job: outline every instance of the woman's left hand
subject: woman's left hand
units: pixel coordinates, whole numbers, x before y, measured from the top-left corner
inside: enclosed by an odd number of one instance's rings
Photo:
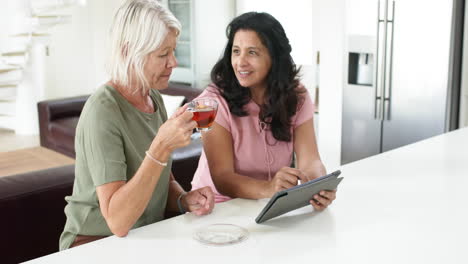
[[[182,197],[182,204],[186,210],[186,211],[191,212],[198,216],[203,215],[209,214],[213,210],[214,204],[214,194],[211,188],[207,186],[199,189],[192,190]]]
[[[310,199],[310,204],[317,210],[321,211],[328,207],[332,202],[332,201],[336,199],[336,190],[330,191],[321,190],[318,194],[314,195],[313,199],[311,201]]]

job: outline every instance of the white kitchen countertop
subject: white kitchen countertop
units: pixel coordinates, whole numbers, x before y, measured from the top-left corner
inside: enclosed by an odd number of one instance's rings
[[[33,263],[157,263],[161,262],[228,263],[285,263],[291,261],[301,263],[468,263],[468,127],[340,167],[344,179],[338,188],[337,199],[331,207],[322,212],[313,212],[312,207],[305,207],[257,225],[254,220],[268,200],[237,199],[217,205],[211,215],[200,217],[188,214],[163,221],[131,231],[126,238],[111,237],[34,260]],[[227,223],[240,225],[250,232],[249,238],[242,243],[228,246],[210,246],[201,244],[191,237],[197,228],[214,223]]]

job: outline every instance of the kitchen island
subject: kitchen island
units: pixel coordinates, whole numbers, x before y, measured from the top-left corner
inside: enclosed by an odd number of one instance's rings
[[[340,168],[344,179],[339,187],[336,201],[327,209],[321,212],[315,212],[308,206],[257,225],[254,220],[268,200],[256,200],[236,199],[217,205],[211,215],[200,217],[187,214],[133,230],[125,238],[111,237],[34,260],[33,263],[156,263],[160,262],[193,263],[360,263],[468,263],[468,190],[468,127],[356,162],[350,163]],[[240,225],[249,231],[249,238],[241,243],[228,246],[210,246],[202,244],[193,239],[193,234],[198,228],[215,223],[226,223]]]

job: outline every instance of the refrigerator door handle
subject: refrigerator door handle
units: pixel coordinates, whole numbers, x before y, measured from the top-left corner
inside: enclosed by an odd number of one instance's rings
[[[382,59],[381,66],[382,64],[381,77],[381,88],[382,92],[380,97],[382,98],[379,109],[379,114],[380,120],[384,121],[385,111],[385,103],[384,99],[386,94],[386,84],[387,62],[387,38],[388,30],[387,32],[388,26],[388,8],[387,10],[388,4],[388,0],[385,0],[384,12],[383,27],[383,46],[382,55],[383,53]],[[379,15],[380,17],[380,12]],[[380,19],[379,22],[381,21]]]
[[[376,50],[375,63],[376,67],[375,74],[375,90],[374,111],[374,119],[378,120],[382,120],[382,116],[380,114],[380,109],[382,108],[381,103],[382,96],[380,92],[379,79],[379,56],[380,34],[380,23],[384,22],[385,21],[380,19],[380,0],[378,1],[377,12],[377,25],[376,46]]]
[[[391,33],[390,46],[390,50],[389,54],[390,54],[388,66],[388,86],[387,93],[384,98],[384,108],[386,104],[386,110],[384,111],[386,114],[386,120],[391,120],[391,107],[392,101],[391,103],[392,93],[392,86],[393,58],[393,45],[394,41],[395,11],[395,1],[392,1],[392,18],[389,20],[387,20],[387,23],[391,25]]]

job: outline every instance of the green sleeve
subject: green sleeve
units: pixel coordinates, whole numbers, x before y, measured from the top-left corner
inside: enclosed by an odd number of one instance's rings
[[[122,122],[122,116],[118,107],[114,105],[99,104],[88,112],[83,122],[82,144],[84,157],[94,184],[94,186],[99,186],[109,182],[120,181],[127,181],[127,168],[124,150],[122,132],[119,128],[123,127],[118,123]]]

